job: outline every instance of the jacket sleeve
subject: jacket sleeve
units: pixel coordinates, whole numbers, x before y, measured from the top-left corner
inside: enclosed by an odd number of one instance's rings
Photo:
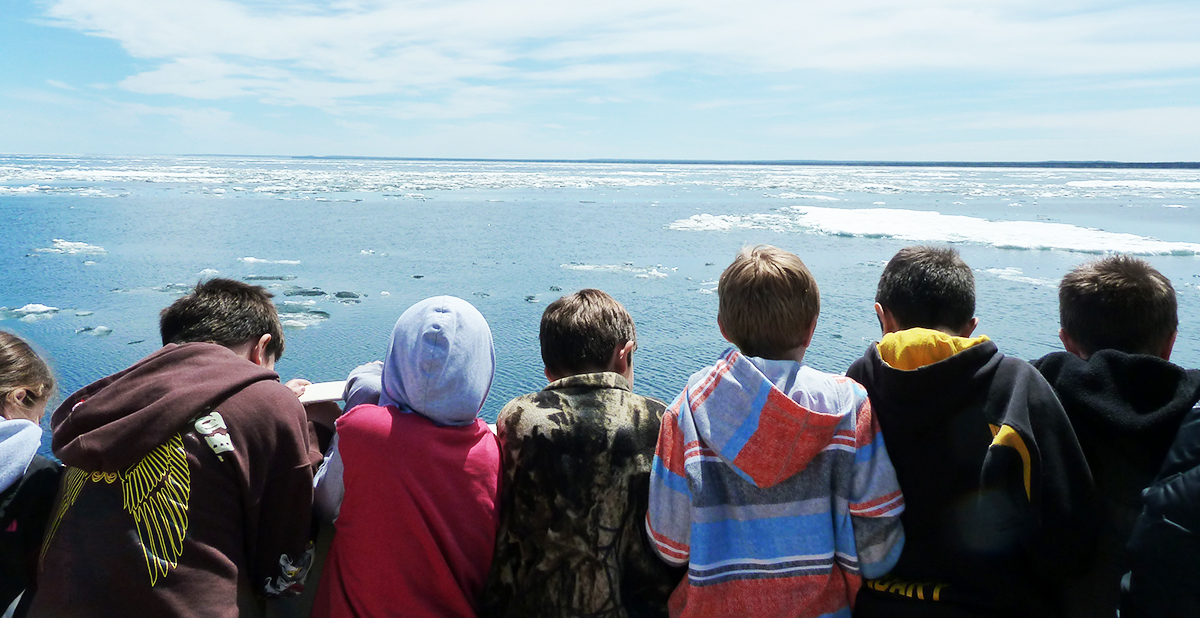
[[[1200,592],[1194,584],[1200,580],[1200,495],[1200,405],[1187,414],[1157,478],[1143,493],[1144,509],[1136,524],[1128,546],[1131,569],[1126,590],[1121,602],[1121,616],[1135,618],[1170,618],[1200,615]]]
[[[251,465],[257,468],[250,471],[252,482],[251,493],[246,499],[255,507],[247,511],[253,519],[248,524],[253,536],[248,535],[249,573],[253,589],[268,598],[293,595],[301,592],[313,557],[311,519],[314,456],[318,462],[320,453],[310,444],[303,409],[294,396],[274,400],[279,403],[274,409],[261,411],[263,416],[271,419],[271,430],[263,429]]]
[[[862,399],[856,414],[855,451],[850,487],[846,493],[853,532],[853,547],[841,547],[846,537],[842,534],[836,535],[839,546],[836,551],[843,555],[857,555],[859,569],[865,578],[878,578],[890,571],[898,561],[904,545],[904,533],[900,518],[904,508],[904,500],[878,424],[866,395],[862,392]]]
[[[1011,375],[994,380],[993,388],[1007,391],[1008,404],[1002,419],[990,427],[994,437],[984,462],[983,483],[994,496],[1009,496],[1002,504],[980,506],[991,516],[1012,515],[1008,521],[996,521],[994,530],[1026,531],[1021,535],[1032,566],[1044,581],[1064,580],[1079,575],[1089,566],[1099,529],[1100,513],[1097,494],[1090,470],[1069,420],[1051,387],[1039,373],[1024,361],[1006,359]],[[989,396],[1002,397],[993,391]],[[1024,509],[1014,508],[1023,503]]]
[[[681,566],[688,563],[690,554],[691,506],[691,490],[685,466],[685,437],[680,427],[681,407],[686,405],[686,390],[675,401],[664,414],[659,434],[650,480],[648,507],[646,518],[646,530],[655,552],[666,562],[674,566]]]
[[[331,442],[328,455],[314,477],[314,500],[313,505],[314,513],[321,522],[332,523],[336,522],[344,495],[344,483],[343,478],[344,468],[338,445],[338,436],[335,434]]]

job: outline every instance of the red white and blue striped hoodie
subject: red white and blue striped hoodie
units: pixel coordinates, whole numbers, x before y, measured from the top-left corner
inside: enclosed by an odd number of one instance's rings
[[[686,389],[672,404],[663,419],[651,479],[647,529],[657,553],[670,564],[688,566],[688,574],[669,599],[670,616],[849,617],[863,577],[876,578],[893,568],[905,543],[900,518],[904,500],[864,389],[849,378],[823,373],[797,362],[749,358],[730,348],[715,365],[692,375]]]

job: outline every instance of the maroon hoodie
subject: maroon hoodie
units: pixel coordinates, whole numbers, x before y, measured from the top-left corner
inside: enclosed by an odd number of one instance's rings
[[[53,449],[67,467],[57,504],[48,523],[37,596],[32,610],[35,616],[238,616],[238,589],[269,597],[293,593],[301,587],[311,556],[308,550],[313,469],[321,454],[310,444],[303,408],[274,372],[260,367],[213,343],[170,344],[128,369],[91,384],[68,398],[52,416]]]

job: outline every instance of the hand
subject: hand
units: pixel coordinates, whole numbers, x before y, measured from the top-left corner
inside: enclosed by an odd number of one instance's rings
[[[311,381],[301,378],[297,378],[288,381],[285,384],[296,396],[298,398],[303,395],[306,386],[312,384]]]

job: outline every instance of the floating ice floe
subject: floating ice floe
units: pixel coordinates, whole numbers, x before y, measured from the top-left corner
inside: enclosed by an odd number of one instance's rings
[[[73,255],[77,254],[90,255],[100,255],[108,253],[103,247],[82,242],[69,241],[62,239],[52,239],[52,247],[38,248],[34,249],[35,252],[58,254],[66,254]]]
[[[381,297],[386,297],[390,296],[390,292],[385,291],[381,291],[380,294]]]
[[[297,279],[296,275],[248,275],[243,277],[244,280],[249,281],[289,281]]]
[[[93,311],[89,311],[86,310],[82,311],[77,311],[74,316],[81,317],[85,317],[93,315],[94,313]]]
[[[1050,249],[1093,253],[1116,252],[1146,255],[1200,255],[1200,243],[1165,241],[1133,234],[1112,232],[1067,224],[1038,221],[997,221],[960,215],[947,215],[934,211],[876,208],[848,209],[811,206],[793,206],[780,209],[778,213],[769,213],[740,216],[700,214],[668,224],[669,229],[688,231],[725,231],[733,229],[765,229],[852,237],[891,238],[917,242],[976,243],[1011,249],[1039,250]]]
[[[1045,279],[1024,276],[1021,269],[1013,267],[1008,267],[1004,268],[991,268],[983,269],[983,272],[994,275],[998,278],[1003,280],[1021,283],[1026,283],[1038,286],[1056,286],[1057,282]]]
[[[23,315],[46,315],[56,313],[60,311],[60,308],[49,306],[42,304],[34,303],[32,304],[27,304],[19,308],[12,310],[14,314]]]
[[[653,267],[642,267],[636,266],[631,263],[618,264],[584,264],[576,262],[561,264],[560,267],[569,270],[599,272],[622,273],[631,273],[637,278],[659,279],[668,277],[668,271],[674,272],[678,267],[665,269],[661,264]]]
[[[198,273],[200,277],[214,277],[220,274],[218,270],[214,269],[207,268],[202,270]]]
[[[266,264],[289,265],[300,265],[300,260],[270,260],[253,257],[241,257],[239,261],[250,264]]]
[[[1200,189],[1200,181],[1166,181],[1144,180],[1084,180],[1082,181],[1069,181],[1065,185],[1077,188],[1137,188],[1160,189]]]
[[[301,311],[295,311],[279,312],[280,323],[286,328],[305,328],[316,325],[329,319],[329,314],[323,311],[314,309],[309,309]]]
[[[292,286],[284,291],[284,296],[303,296],[308,297],[323,296],[327,295],[324,291],[318,288],[305,288],[297,286]]]
[[[76,334],[84,334],[96,337],[104,337],[109,335],[113,332],[112,329],[106,326],[85,326],[75,331]]]
[[[172,283],[150,288],[154,291],[175,294],[187,294],[193,291],[193,286],[185,283]]]
[[[778,195],[777,197],[781,199],[805,199],[821,201],[841,201],[839,198],[821,195],[792,193],[785,192]]]

